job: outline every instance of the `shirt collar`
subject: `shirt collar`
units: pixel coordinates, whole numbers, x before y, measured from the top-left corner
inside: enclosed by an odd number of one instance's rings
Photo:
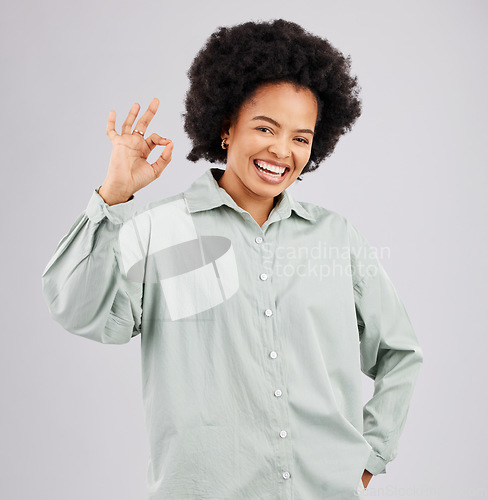
[[[219,168],[210,168],[193,182],[189,188],[183,193],[190,213],[216,208],[224,204],[239,212],[246,212],[242,208],[238,206],[232,198],[224,189],[220,187],[217,181],[225,171]],[[273,209],[284,219],[290,216],[292,210],[301,217],[310,221],[315,222],[316,219],[285,189],[280,195],[278,201]]]

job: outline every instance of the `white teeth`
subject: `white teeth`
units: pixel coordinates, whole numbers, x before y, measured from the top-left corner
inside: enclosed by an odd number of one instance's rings
[[[268,176],[273,177],[281,177],[282,175],[283,174],[272,173],[265,171],[260,167],[257,168]]]
[[[275,173],[281,175],[285,172],[286,168],[280,167],[261,161],[255,161],[256,164],[260,167]]]

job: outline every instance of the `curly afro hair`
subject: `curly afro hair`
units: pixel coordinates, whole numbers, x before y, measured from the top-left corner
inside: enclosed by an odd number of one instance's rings
[[[221,146],[221,135],[224,124],[236,119],[242,105],[262,84],[286,82],[310,89],[318,100],[318,114],[310,159],[301,173],[311,172],[316,169],[323,160],[332,153],[341,135],[349,131],[361,112],[361,102],[358,96],[360,89],[356,77],[350,75],[350,56],[346,57],[326,40],[307,32],[298,24],[281,19],[267,22],[248,22],[231,27],[220,27],[210,37],[194,59],[188,71],[190,86],[185,99],[184,128],[193,145],[187,159],[194,162],[204,158],[212,163],[226,163],[227,152]]]

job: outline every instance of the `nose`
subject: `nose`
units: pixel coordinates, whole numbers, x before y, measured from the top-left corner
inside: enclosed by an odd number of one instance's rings
[[[278,158],[288,158],[291,154],[290,148],[287,141],[285,137],[279,138],[275,137],[273,142],[269,145],[268,150],[272,153]]]

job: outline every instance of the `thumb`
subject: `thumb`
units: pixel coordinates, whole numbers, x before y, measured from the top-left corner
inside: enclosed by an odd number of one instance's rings
[[[158,159],[151,165],[157,177],[159,177],[163,171],[170,162],[172,158],[172,154],[174,145],[171,141],[165,147],[162,153]]]

